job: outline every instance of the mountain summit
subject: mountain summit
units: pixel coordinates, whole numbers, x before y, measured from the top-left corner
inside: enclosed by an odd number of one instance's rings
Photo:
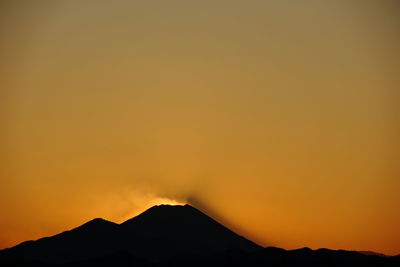
[[[160,205],[151,208],[139,215],[121,224],[120,226],[123,232],[142,240],[141,247],[141,255],[146,255],[148,250],[152,252],[157,251],[157,253],[149,256],[153,258],[164,258],[179,253],[186,253],[202,255],[231,250],[241,250],[246,252],[253,251],[260,247],[254,243],[238,235],[195,208],[189,205],[180,206]],[[142,249],[148,245],[148,248]]]
[[[248,252],[260,249],[258,245],[238,235],[195,208],[189,205],[180,206],[162,205],[152,207],[141,214],[120,224],[113,223],[99,218],[90,221],[76,228],[51,237],[43,238],[36,241],[28,241],[14,247],[0,251],[0,258],[34,261],[41,261],[51,263],[61,263],[86,260],[111,254],[123,252],[145,259],[158,261],[183,255],[204,256],[231,250],[237,250]]]

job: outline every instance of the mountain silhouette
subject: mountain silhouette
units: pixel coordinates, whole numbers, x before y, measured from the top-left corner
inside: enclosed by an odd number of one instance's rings
[[[234,249],[250,252],[262,248],[256,244],[238,235],[198,210],[189,205],[179,206],[161,205],[152,207],[141,214],[121,224],[118,224],[101,219],[94,219],[72,230],[64,232],[54,236],[40,239],[36,241],[29,241],[0,252],[0,257],[13,260],[36,261],[51,263],[63,263],[84,260],[124,251],[142,258],[154,261],[159,261],[179,255],[204,256],[213,254],[223,251]]]
[[[189,205],[179,206],[162,205],[152,207],[141,214],[120,224],[113,223],[99,218],[90,221],[74,229],[52,236],[33,241],[24,242],[14,247],[6,249],[0,251],[0,266],[141,266],[165,267],[170,266],[255,266],[379,266],[400,266],[400,256],[394,257],[385,257],[369,253],[361,253],[352,251],[321,249],[313,250],[306,248],[294,250],[287,250],[271,247],[263,248],[256,244],[235,233],[197,209]]]
[[[230,249],[239,249],[245,251],[253,251],[260,248],[258,245],[238,235],[195,208],[189,205],[179,206],[161,205],[152,207],[143,213],[121,224],[120,226],[123,232],[128,236],[134,236],[142,241],[140,247],[136,248],[135,252],[140,251],[140,255],[153,259],[164,259],[172,255],[185,253],[195,255],[213,254],[220,251],[224,251]]]

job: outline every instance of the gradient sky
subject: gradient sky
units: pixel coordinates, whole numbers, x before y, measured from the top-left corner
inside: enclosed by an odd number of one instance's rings
[[[293,0],[257,1],[204,0],[198,1],[77,1],[2,1],[0,5],[0,176],[0,248],[8,247],[25,240],[51,235],[77,226],[97,216],[120,223],[156,203],[191,203],[244,235],[265,246],[270,245],[291,249],[301,247],[364,250],[372,250],[389,254],[400,254],[400,143],[399,76],[400,64],[400,6],[397,1],[379,0],[297,1]]]

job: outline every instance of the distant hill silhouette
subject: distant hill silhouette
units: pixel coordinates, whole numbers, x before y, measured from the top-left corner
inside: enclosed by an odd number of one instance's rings
[[[400,266],[400,257],[382,257],[378,255],[366,255],[361,253],[341,250],[337,251],[325,249],[313,250],[307,248],[289,251],[277,248],[263,248],[228,229],[205,214],[189,205],[179,206],[162,205],[152,207],[143,213],[119,225],[102,219],[94,219],[74,229],[49,237],[40,239],[36,241],[28,241],[11,248],[0,251],[0,266],[152,266]]]

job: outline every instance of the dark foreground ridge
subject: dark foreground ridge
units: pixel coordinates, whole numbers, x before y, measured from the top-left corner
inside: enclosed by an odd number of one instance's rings
[[[385,257],[350,251],[337,251],[325,249],[313,250],[307,248],[289,251],[273,247],[263,248],[228,229],[205,214],[189,205],[180,206],[160,205],[151,208],[139,215],[119,225],[102,219],[94,219],[76,228],[51,237],[42,238],[36,241],[28,241],[14,247],[0,251],[0,266],[148,266],[284,266],[400,266],[400,257]]]

